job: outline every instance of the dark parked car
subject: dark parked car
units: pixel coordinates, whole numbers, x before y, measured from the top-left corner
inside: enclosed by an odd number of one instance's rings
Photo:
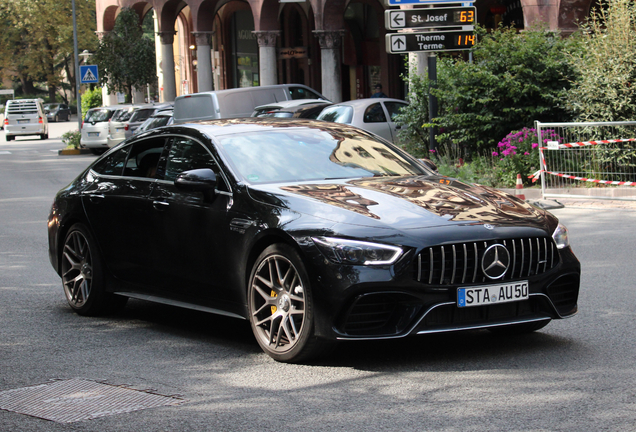
[[[52,121],[56,122],[63,121],[69,121],[71,117],[71,111],[68,105],[63,103],[49,103],[44,105],[44,110],[48,121]]]
[[[297,99],[299,100],[284,101],[263,105],[256,107],[251,116],[254,117],[267,117],[290,118],[297,118],[316,119],[323,109],[333,104],[327,100],[305,99]]]
[[[125,127],[125,139],[130,138],[134,133],[137,128],[149,118],[162,109],[171,108],[173,107],[173,102],[168,102],[164,103],[151,104],[142,106],[134,112],[128,121]]]
[[[406,153],[371,133],[349,126],[320,121],[261,118],[243,118],[164,127],[135,136],[107,152],[56,195],[48,221],[49,259],[60,276],[68,303],[79,314],[92,315],[123,306],[128,298],[144,299],[248,320],[262,349],[274,359],[287,362],[303,361],[327,351],[335,341],[401,338],[421,334],[485,328],[498,332],[518,333],[538,330],[553,320],[576,314],[581,266],[570,248],[567,231],[552,214],[497,190],[440,176]]]

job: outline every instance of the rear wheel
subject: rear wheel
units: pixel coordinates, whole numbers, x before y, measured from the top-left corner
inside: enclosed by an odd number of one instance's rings
[[[106,151],[102,149],[93,148],[89,148],[90,152],[95,155],[100,155],[104,153]]]
[[[40,137],[41,141],[42,140],[48,139],[48,133],[44,133],[46,134],[41,134]]]
[[[59,122],[59,115],[56,114],[55,117],[54,121],[57,122]]]
[[[314,334],[314,304],[310,285],[306,271],[298,253],[290,246],[283,244],[274,244],[265,249],[256,260],[249,279],[248,300],[251,327],[260,346],[267,354],[277,361],[294,363],[310,359],[324,353],[330,346],[329,342],[316,338]]]
[[[106,292],[102,260],[95,241],[85,225],[79,223],[72,226],[66,236],[63,246],[61,264],[63,288],[69,305],[76,312],[81,315],[92,316],[123,307],[127,301],[126,297],[117,296],[111,293]]]
[[[14,136],[6,135],[5,138],[7,142],[10,141],[14,140],[15,138]]]

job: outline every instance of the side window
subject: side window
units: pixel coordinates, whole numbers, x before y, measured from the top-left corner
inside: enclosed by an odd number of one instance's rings
[[[187,138],[175,138],[169,151],[167,159],[164,179],[170,181],[174,181],[179,174],[185,171],[203,168],[209,168],[218,173],[218,169],[210,153],[200,144]]]
[[[163,152],[166,138],[154,138],[137,142],[133,144],[128,158],[126,164],[123,175],[127,177],[135,177],[156,179],[160,177],[157,172],[159,161]]]
[[[96,172],[102,175],[108,175],[121,176],[123,171],[124,165],[127,157],[130,150],[130,146],[127,146],[109,155],[94,165],[92,169]]]
[[[396,116],[400,114],[401,109],[407,106],[407,104],[396,102],[385,102],[385,106],[389,114],[391,121],[395,121],[396,120]]]
[[[371,105],[366,109],[362,120],[366,123],[372,123],[387,122],[386,117],[380,103],[376,103]]]
[[[306,99],[320,99],[321,97],[317,94],[307,89],[300,87],[290,87],[289,89],[291,100]]]

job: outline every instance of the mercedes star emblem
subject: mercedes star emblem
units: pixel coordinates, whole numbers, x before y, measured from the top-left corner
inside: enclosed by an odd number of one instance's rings
[[[504,276],[508,268],[510,261],[510,256],[508,251],[502,244],[494,244],[487,248],[483,255],[481,264],[483,273],[490,279],[498,279]]]

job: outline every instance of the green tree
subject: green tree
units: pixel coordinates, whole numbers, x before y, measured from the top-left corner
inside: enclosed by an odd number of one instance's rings
[[[127,94],[128,101],[132,99],[132,87],[142,88],[148,83],[154,82],[156,78],[155,53],[154,42],[144,36],[137,13],[129,8],[123,8],[118,16],[113,30],[102,39],[93,59],[101,69],[100,78],[102,85],[108,85],[109,89]]]
[[[486,152],[496,147],[498,142],[510,132],[533,124],[534,120],[547,121],[567,121],[571,116],[562,102],[574,76],[574,71],[565,54],[565,48],[572,42],[568,39],[562,39],[558,33],[530,28],[519,34],[514,28],[500,28],[488,33],[482,28],[478,28],[478,41],[473,50],[473,63],[454,57],[443,57],[438,60],[438,78],[434,92],[439,102],[438,116],[432,124],[424,123],[420,127],[438,126],[437,140],[440,144],[463,150],[464,155]],[[414,87],[422,112],[427,102],[428,82],[426,78],[416,78]],[[417,125],[408,124],[404,135],[411,134]],[[422,142],[423,148],[427,150],[428,142]],[[410,117],[417,120],[417,116],[411,113]]]
[[[580,26],[580,37],[582,49],[570,51],[571,65],[579,72],[572,89],[567,96],[568,106],[579,121],[622,121],[633,120],[636,116],[636,59],[634,55],[636,51],[636,3],[630,0],[600,0],[601,8],[593,11],[588,21]]]
[[[21,83],[23,93],[31,94],[35,92],[34,82],[43,82],[47,84],[50,99],[54,101],[58,87],[64,85],[64,76],[68,77],[72,89],[75,89],[75,81],[73,53],[73,37],[72,4],[67,1],[62,2],[54,0],[0,0],[0,21],[2,28],[0,35],[0,73],[7,77],[17,77]],[[97,44],[94,0],[76,0],[76,5],[78,28],[78,44],[81,49],[95,50]]]

